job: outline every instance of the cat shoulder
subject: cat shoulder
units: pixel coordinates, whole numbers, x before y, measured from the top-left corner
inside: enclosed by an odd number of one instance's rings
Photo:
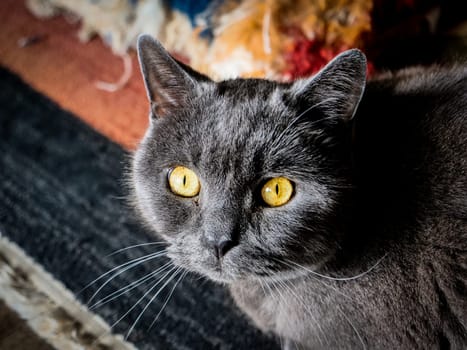
[[[375,75],[370,79],[369,84],[377,87],[382,86],[391,86],[395,92],[406,93],[406,92],[429,91],[447,92],[456,88],[459,93],[467,94],[467,62],[464,64],[436,65],[428,66],[415,66],[393,71],[384,71]]]

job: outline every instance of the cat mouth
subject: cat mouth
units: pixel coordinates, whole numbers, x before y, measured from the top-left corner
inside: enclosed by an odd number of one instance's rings
[[[203,268],[203,274],[207,276],[209,278],[215,281],[225,283],[231,283],[236,279],[234,275],[222,261],[219,261],[213,266]]]
[[[183,254],[179,251],[175,250],[173,251],[169,251],[168,256],[174,264],[190,271],[204,276],[214,281],[224,283],[231,283],[238,279],[239,272],[235,264],[229,263],[228,259],[218,259],[212,256],[194,256],[190,254]]]
[[[212,271],[212,272],[208,274],[208,277],[213,280],[219,282],[228,283],[233,281],[231,279],[226,277],[226,275],[221,272],[223,271]]]

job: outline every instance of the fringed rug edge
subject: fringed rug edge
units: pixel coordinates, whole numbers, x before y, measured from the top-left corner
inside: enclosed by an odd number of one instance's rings
[[[112,334],[109,326],[102,318],[88,310],[84,305],[80,303],[68,289],[29,257],[21,248],[11,241],[0,232],[0,297],[13,311],[17,313],[38,336],[57,349],[90,349],[137,350],[132,344],[124,341],[122,336]]]

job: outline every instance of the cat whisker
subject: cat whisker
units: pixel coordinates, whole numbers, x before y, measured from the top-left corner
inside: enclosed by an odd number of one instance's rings
[[[310,277],[319,282],[325,286],[331,289],[337,293],[343,296],[349,300],[353,302],[355,302],[355,300],[342,292],[342,291],[329,284],[318,278],[316,276],[310,275]],[[356,328],[347,316],[338,308],[337,307],[337,311],[343,315],[346,320],[351,326],[357,335],[362,344],[364,349],[366,349],[366,347],[364,343],[362,338]],[[323,334],[325,334],[324,331]]]
[[[183,272],[175,283],[164,303],[160,310],[148,328],[148,332],[156,322],[159,317],[162,313],[173,294],[177,286],[183,279],[188,273],[188,271],[184,271],[186,272]]]
[[[346,294],[339,289],[328,283],[327,283],[320,278],[313,274],[310,274],[304,277],[306,277],[311,278],[316,281],[317,281],[326,287],[332,290],[338,294],[342,296],[352,302],[355,302],[354,298],[351,297]],[[284,265],[291,266],[278,259],[276,259],[279,263],[286,264]]]
[[[301,304],[305,311],[310,316],[312,321],[314,322],[316,326],[318,331],[324,335],[324,336],[326,340],[326,335],[321,326],[319,322],[314,315],[308,305],[306,305],[302,298],[296,294],[291,286],[287,285],[286,280],[281,280],[283,281],[277,281],[282,287],[286,289],[292,297],[293,297]],[[320,336],[317,334],[318,341],[324,346],[324,344]]]
[[[338,294],[339,294],[344,297],[350,301],[354,302],[355,300],[349,296],[347,295],[337,288],[325,282],[321,279],[313,275],[310,275],[306,277],[309,277],[313,279],[313,280],[317,281],[326,287],[330,289],[331,289]]]
[[[266,284],[266,285],[270,291],[272,297],[274,297],[274,293],[277,297],[278,295],[278,305],[279,307],[282,303],[286,303],[287,301],[280,292],[280,291],[277,286],[276,286],[274,281],[271,281],[270,285],[268,284]],[[281,334],[280,333],[278,334],[281,346],[282,347],[284,342]],[[274,292],[275,290],[275,294]]]
[[[330,276],[326,276],[315,272],[308,269],[298,264],[294,263],[287,263],[278,259],[274,259],[281,263],[291,267],[297,266],[311,273],[310,277],[316,280],[322,284],[349,299],[354,300],[343,293],[338,289],[326,283],[321,279],[316,277],[323,277],[334,281],[336,280],[340,281],[345,280],[352,280],[363,276],[368,273],[372,270],[385,258],[387,254],[386,254],[381,258],[369,269],[363,273],[359,274],[355,276],[344,279],[340,278],[334,278]],[[314,321],[318,328],[321,333],[325,335],[324,331],[321,328],[318,321],[314,317],[309,309],[301,300],[296,294],[291,292],[291,294],[295,296],[302,305],[306,311]],[[366,346],[361,336],[355,326],[350,320],[342,311],[338,309],[338,310],[344,317],[358,337],[364,349],[366,349]],[[286,287],[286,281],[277,280],[276,282],[281,283]],[[322,343],[321,339],[318,340]]]
[[[334,98],[330,97],[311,106],[301,113],[290,122],[287,126],[276,139],[276,143],[280,144],[279,143],[288,130],[289,130],[306,114],[315,108],[318,107],[323,104],[327,103],[331,101],[336,100],[336,98]],[[329,118],[330,117],[326,117],[315,121],[313,121],[313,124]]]
[[[177,267],[175,271],[166,281],[159,289],[150,299],[146,305],[140,313],[130,328],[125,336],[125,339],[129,339],[128,338],[132,332],[138,322],[144,313],[150,305],[157,297],[162,291],[177,275],[182,269],[181,267]],[[174,270],[169,270],[172,271]]]
[[[343,312],[338,308],[335,309],[346,319],[346,320],[350,325],[354,331],[361,343],[364,350],[366,350],[366,345],[362,337],[355,326],[344,312]]]
[[[279,281],[275,280],[277,281],[271,281],[271,285],[274,289],[276,291],[276,295],[278,295],[279,299],[279,305],[282,302],[286,303],[287,301],[287,299],[285,298],[276,284]]]
[[[98,281],[107,276],[113,272],[119,269],[127,266],[142,260],[147,261],[144,259],[148,259],[157,257],[166,253],[166,252],[167,251],[164,250],[153,253],[140,257],[131,260],[115,267],[108,271],[102,274],[98,277],[89,283],[79,291],[78,290],[77,295],[81,294],[84,291],[94,284]]]
[[[150,289],[145,292],[142,297],[139,298],[132,307],[128,310],[111,325],[109,327],[108,333],[109,332],[119,323],[134,309],[140,304],[143,299],[147,297],[147,295],[163,281],[168,275],[178,268],[174,266],[166,273],[156,282],[152,285]],[[99,342],[99,340],[107,333],[103,333],[93,341],[91,345],[93,346]]]
[[[264,296],[268,295],[267,294],[262,280],[260,279],[258,279],[258,281],[263,292]]]
[[[290,267],[297,267],[306,271],[314,275],[322,278],[331,280],[336,281],[349,281],[358,279],[366,275],[375,269],[387,255],[386,253],[384,256],[379,259],[378,260],[378,261],[367,270],[359,274],[353,276],[347,277],[334,277],[326,275],[319,273],[290,260],[284,261],[277,259],[276,260]]]
[[[144,246],[155,245],[165,245],[168,243],[164,242],[146,242],[148,243],[143,243],[129,246],[124,248],[119,249],[105,256],[107,258],[117,254],[124,251],[135,248]]]
[[[118,270],[97,289],[88,301],[89,305],[93,299],[97,296],[99,292],[115,278],[125,272],[147,261],[152,260],[161,256],[165,255],[166,253],[165,251],[161,251],[156,253],[150,254],[144,258],[143,259],[139,258],[133,260],[138,260],[126,266],[123,268],[119,267],[120,269]],[[115,271],[115,267],[114,269],[110,270],[111,271]]]
[[[97,301],[88,308],[91,310],[100,307],[123,295],[136,288],[140,285],[153,278],[157,275],[168,269],[168,267],[173,263],[169,262],[161,267],[142,277],[137,280],[132,282],[126,286],[119,289],[115,291],[103,298]]]
[[[264,285],[261,281],[260,284],[261,282],[266,290],[267,288],[267,290],[269,294],[269,295],[273,295],[273,292],[271,288],[267,282],[264,283]]]
[[[153,291],[165,278],[175,270],[178,268],[174,266],[167,272],[156,282],[136,301],[132,307],[128,310],[116,321],[110,326],[110,329],[112,329],[121,321],[133,310]]]

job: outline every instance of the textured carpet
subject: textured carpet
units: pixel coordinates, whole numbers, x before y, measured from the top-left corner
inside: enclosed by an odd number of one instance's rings
[[[106,255],[120,248],[154,240],[135,223],[132,211],[125,204],[125,192],[122,179],[127,157],[122,148],[95,132],[68,112],[62,110],[53,102],[33,90],[8,71],[0,68],[0,230],[2,234],[22,248],[25,252],[73,292],[78,292],[89,282],[117,265],[158,250],[152,246],[129,249],[111,256]],[[277,343],[256,331],[233,305],[228,293],[221,287],[189,275],[178,286],[154,326],[148,331],[148,327],[163,305],[167,294],[163,294],[153,301],[135,327],[128,339],[140,349],[276,349]],[[98,308],[94,311],[112,324],[127,312],[152,284],[148,282]],[[168,261],[160,257],[132,269],[112,280],[98,295],[99,299],[141,277]],[[127,332],[149,300],[151,293],[113,328],[122,335]],[[104,281],[103,279],[77,296],[82,301],[87,301]],[[174,283],[170,283],[165,290],[170,291]]]
[[[24,0],[0,0],[0,64],[17,73],[33,87],[76,115],[101,133],[128,149],[134,149],[147,127],[148,103],[134,52],[131,54],[133,73],[128,83],[122,89],[111,93],[97,89],[95,83],[99,81],[116,82],[121,77],[123,70],[122,60],[111,52],[98,37],[84,44],[78,40],[79,23],[62,16],[41,21],[30,14],[24,5]],[[416,34],[417,29],[408,23],[389,31],[385,37],[368,50],[369,56],[374,56],[375,68],[384,69],[404,66],[411,64],[442,62],[461,59],[465,61],[467,54],[467,11],[456,11],[461,1],[448,1],[440,21],[443,33],[439,35],[418,40]],[[37,38],[30,46],[22,47],[17,43],[26,38]],[[463,16],[464,24],[454,28],[453,27]],[[380,13],[377,17],[384,17],[386,13]]]
[[[22,249],[4,236],[0,234],[0,349],[11,350],[49,350],[53,349],[68,350],[76,349],[97,350],[137,350],[133,345],[122,340],[122,336],[112,334],[109,327],[102,318],[91,312],[81,303],[77,301],[73,294],[39,265],[26,255]]]
[[[45,341],[37,336],[31,329],[24,324],[17,314],[9,309],[9,307],[0,301],[0,320],[2,320],[0,327],[0,349],[19,349],[20,347],[38,350],[52,350],[54,348]],[[16,334],[12,334],[13,330]]]

